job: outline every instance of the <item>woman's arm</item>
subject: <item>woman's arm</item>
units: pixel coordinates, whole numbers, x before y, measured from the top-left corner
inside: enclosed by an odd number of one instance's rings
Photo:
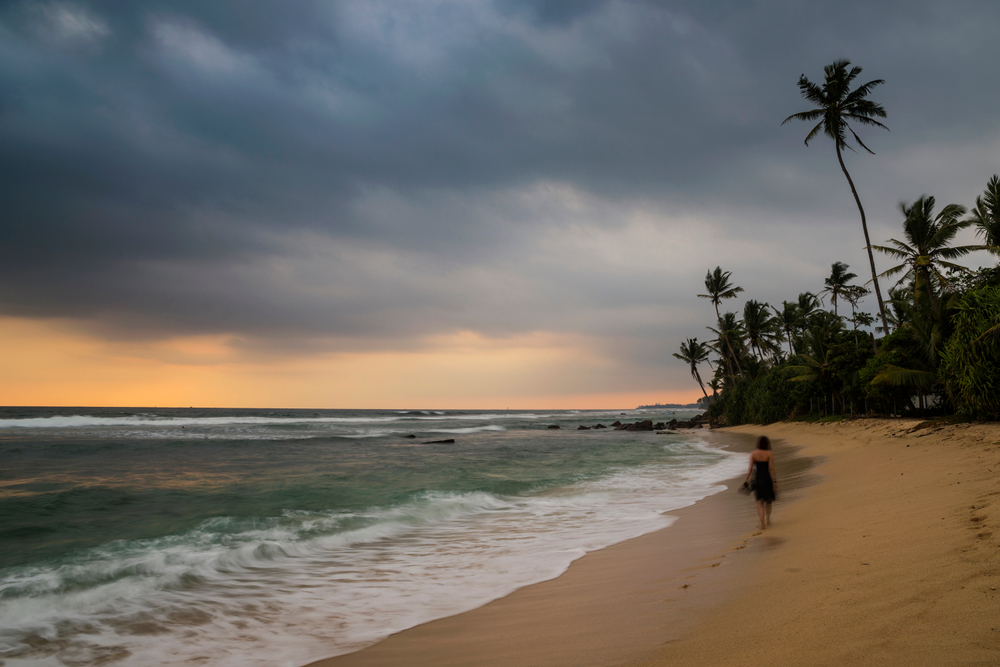
[[[744,485],[748,484],[754,468],[754,461],[751,453],[750,458],[748,472],[744,481]]]
[[[768,462],[769,470],[772,480],[772,484],[775,488],[777,485],[777,481],[774,466],[774,461],[773,452],[769,455]]]

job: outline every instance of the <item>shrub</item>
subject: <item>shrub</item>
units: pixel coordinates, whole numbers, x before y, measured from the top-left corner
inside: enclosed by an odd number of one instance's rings
[[[983,419],[1000,419],[1000,333],[994,329],[1000,325],[1000,287],[985,287],[966,293],[960,301],[953,318],[954,332],[944,348],[939,374],[944,383],[946,393],[960,415]],[[992,328],[994,333],[987,334]]]

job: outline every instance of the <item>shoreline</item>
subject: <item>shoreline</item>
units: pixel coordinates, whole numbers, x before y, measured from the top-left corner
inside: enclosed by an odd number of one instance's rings
[[[675,512],[678,521],[664,529],[585,555],[557,579],[528,586],[478,609],[410,628],[360,651],[314,662],[309,667],[356,667],[370,665],[627,665],[665,667],[745,664],[749,659],[775,665],[994,665],[1000,661],[1000,424],[961,424],[913,430],[917,420],[862,419],[825,424],[786,423],[726,428],[713,432],[712,440],[733,442],[766,432],[774,441],[780,487],[771,528],[759,532],[753,500],[734,491],[740,481],[730,480],[728,489]],[[800,489],[791,488],[786,465],[797,457],[820,463],[804,474]]]
[[[735,564],[727,560],[728,553],[748,547],[750,529],[756,525],[756,510],[752,498],[735,492],[743,477],[726,480],[727,489],[667,514],[677,519],[668,527],[586,554],[557,578],[526,586],[481,607],[406,629],[364,649],[312,662],[308,667],[356,667],[387,664],[500,666],[505,665],[573,666],[615,664],[624,659],[637,659],[663,638],[663,632],[677,638],[717,601],[726,597]],[[816,479],[810,470],[813,460],[795,453],[779,441],[774,445],[781,452],[789,483],[789,503]],[[749,452],[753,446],[753,436],[734,432],[714,431],[706,434],[713,443],[734,452]]]

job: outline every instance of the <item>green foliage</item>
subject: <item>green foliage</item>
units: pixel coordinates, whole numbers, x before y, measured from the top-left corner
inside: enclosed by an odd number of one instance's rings
[[[966,294],[958,303],[953,321],[954,333],[945,345],[941,360],[940,374],[948,396],[960,415],[978,418],[1000,419],[1000,335],[995,334],[1000,326],[1000,287],[986,287]]]

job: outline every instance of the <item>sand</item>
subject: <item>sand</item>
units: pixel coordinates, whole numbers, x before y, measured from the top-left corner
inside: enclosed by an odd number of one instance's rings
[[[1000,424],[957,425],[917,430],[913,421],[864,419],[830,424],[781,424],[720,430],[711,435],[720,442],[745,451],[749,437],[762,432],[774,438],[779,494],[770,528],[758,531],[753,502],[731,489],[675,513],[679,520],[669,528],[584,556],[558,579],[530,586],[476,610],[419,626],[359,652],[315,663],[315,667],[374,665],[552,665],[704,666],[709,665],[1000,665],[1000,430]]]

